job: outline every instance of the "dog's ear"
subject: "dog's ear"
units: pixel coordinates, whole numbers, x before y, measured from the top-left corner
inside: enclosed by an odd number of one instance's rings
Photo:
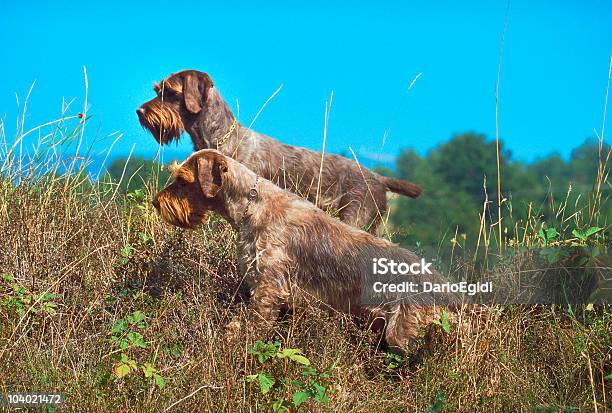
[[[227,171],[227,163],[223,156],[223,155],[213,153],[200,156],[197,160],[197,175],[202,190],[205,197],[211,198],[215,196],[221,188],[223,183],[224,175]]]
[[[183,96],[186,107],[189,112],[196,114],[200,112],[202,108],[203,98],[200,86],[200,82],[205,81],[205,79],[201,79],[198,74],[192,73],[186,73],[183,79]]]
[[[167,166],[166,169],[175,179],[179,178],[188,183],[195,183],[195,177],[192,169],[178,164],[175,160],[174,162]]]

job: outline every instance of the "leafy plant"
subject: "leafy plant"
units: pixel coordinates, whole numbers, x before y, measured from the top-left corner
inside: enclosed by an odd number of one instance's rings
[[[442,310],[440,320],[435,319],[431,322],[434,324],[440,326],[445,333],[449,334],[451,331],[450,320],[449,322],[448,313],[444,310]]]
[[[400,355],[395,353],[389,352],[384,352],[385,362],[385,370],[387,373],[391,373],[395,372],[398,368],[402,367],[407,361],[407,359]]]
[[[152,363],[148,362],[147,362],[141,367],[145,376],[145,378],[151,378],[159,388],[159,389],[163,389],[165,386],[165,381],[163,378],[155,368]]]
[[[572,235],[573,235],[577,238],[583,243],[587,243],[592,237],[603,230],[603,228],[597,227],[590,227],[590,228],[583,232],[579,229],[575,229],[572,231]]]
[[[264,343],[258,340],[248,353],[255,356],[259,364],[270,369],[281,360],[287,360],[292,362],[300,368],[300,377],[293,379],[286,377],[275,377],[268,371],[261,371],[246,377],[246,382],[257,383],[261,394],[273,393],[275,397],[271,405],[273,412],[288,411],[297,411],[309,400],[327,406],[329,401],[327,383],[331,375],[327,372],[319,372],[316,368],[312,367],[309,359],[305,357],[300,349],[290,348],[281,349],[280,342],[270,342]]]
[[[564,241],[560,240],[561,236],[555,228],[544,228],[544,225],[538,232],[538,237],[544,246],[539,253],[550,264],[554,264],[567,259],[571,259],[572,265],[582,266],[587,265],[591,259],[598,257],[601,253],[601,249],[597,242],[596,238],[604,229],[600,227],[590,227],[584,231],[580,229],[576,228],[572,230],[572,234],[576,239]],[[554,241],[558,241],[555,246],[550,245]]]
[[[115,342],[122,351],[130,347],[135,347],[146,348],[147,346],[143,338],[142,334],[135,330],[136,328],[143,329],[147,326],[144,321],[145,315],[140,311],[136,311],[124,319],[119,319],[113,326],[111,330],[111,341]]]
[[[145,314],[141,311],[134,311],[133,313],[117,321],[111,328],[111,340],[118,348],[118,353],[116,357],[116,362],[113,367],[113,372],[117,378],[121,379],[138,369],[138,363],[128,355],[128,350],[134,348],[140,348],[145,349],[148,347],[140,331],[147,327]],[[165,380],[154,366],[152,362],[146,362],[140,367],[146,379],[151,379],[156,386],[162,390],[165,386]]]
[[[136,204],[137,208],[142,208],[146,200],[146,195],[143,189],[139,188],[127,193],[127,198],[129,202]]]
[[[128,264],[134,250],[134,247],[130,244],[125,245],[120,251],[120,256],[118,260],[118,263],[123,266]]]
[[[141,241],[144,245],[149,245],[154,240],[145,232],[140,231],[138,234]]]
[[[549,245],[552,241],[556,240],[559,236],[559,234],[555,228],[546,228],[542,227],[538,232],[538,236],[545,246]]]
[[[119,361],[114,366],[113,370],[116,376],[121,379],[126,376],[131,372],[137,369],[137,365],[135,360],[131,359],[128,355],[124,353],[120,353],[119,357]]]
[[[274,357],[277,353],[280,347],[280,342],[277,341],[273,343],[271,342],[264,343],[258,340],[253,347],[247,351],[248,353],[256,356],[259,362],[259,363],[263,364],[267,360],[272,357]]]
[[[19,316],[23,316],[30,305],[36,305],[31,311],[35,313],[45,313],[51,316],[56,314],[58,305],[53,301],[58,297],[54,294],[46,292],[37,295],[32,293],[17,282],[13,276],[9,274],[2,274],[2,280],[10,286],[12,293],[3,298],[0,304],[5,307],[14,309]]]
[[[58,297],[54,294],[48,293],[43,293],[38,301],[40,306],[41,310],[50,315],[55,315],[57,311],[57,307],[58,307],[56,303],[52,301]]]

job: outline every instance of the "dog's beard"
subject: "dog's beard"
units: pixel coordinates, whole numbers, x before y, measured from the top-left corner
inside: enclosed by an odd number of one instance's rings
[[[172,225],[188,229],[193,229],[195,228],[206,219],[206,212],[199,213],[191,208],[187,200],[182,198],[178,198],[173,196],[166,196],[162,193],[158,194],[159,212],[163,220]]]
[[[173,141],[178,141],[184,131],[184,125],[178,112],[174,106],[162,103],[150,104],[144,115],[139,118],[140,124],[150,132],[159,144],[166,145]]]

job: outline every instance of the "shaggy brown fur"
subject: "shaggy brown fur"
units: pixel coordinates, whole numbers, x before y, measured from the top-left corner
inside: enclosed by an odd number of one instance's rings
[[[413,253],[331,217],[307,201],[258,176],[242,164],[214,150],[201,150],[192,155],[180,165],[170,168],[176,180],[156,195],[152,202],[165,221],[184,228],[195,228],[205,220],[207,211],[213,210],[221,214],[239,233],[238,253],[239,265],[251,289],[253,314],[266,322],[274,322],[283,306],[293,308],[305,303],[318,303],[340,311],[383,322],[386,327],[384,336],[389,346],[396,352],[406,348],[412,339],[419,335],[420,329],[439,316],[440,308],[406,301],[370,305],[363,302],[364,274],[371,266],[372,258],[391,254],[408,263],[418,262],[420,258]],[[443,280],[436,272],[432,279]]]
[[[325,154],[321,168],[322,153],[283,144],[271,138],[240,125],[207,74],[192,70],[173,74],[154,87],[157,96],[140,107],[137,112],[141,124],[148,129],[160,144],[166,144],[179,139],[184,131],[188,132],[196,149],[218,149],[225,155],[230,156],[265,178],[272,180],[281,187],[297,193],[325,210],[331,209],[338,211],[340,219],[349,224],[375,233],[387,209],[386,191],[390,191],[415,198],[420,195],[421,189],[418,185],[405,181],[382,176],[342,156]]]

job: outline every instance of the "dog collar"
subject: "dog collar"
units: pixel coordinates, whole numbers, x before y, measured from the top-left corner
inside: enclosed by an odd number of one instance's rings
[[[235,130],[237,126],[237,122],[236,119],[234,119],[230,128],[226,134],[216,142],[217,150],[218,150],[222,147],[229,138],[234,130]]]
[[[258,191],[257,186],[258,188],[259,175],[256,175],[256,179],[253,185],[249,190],[247,197],[247,201],[239,226],[243,224],[247,215],[250,204],[258,197]]]

